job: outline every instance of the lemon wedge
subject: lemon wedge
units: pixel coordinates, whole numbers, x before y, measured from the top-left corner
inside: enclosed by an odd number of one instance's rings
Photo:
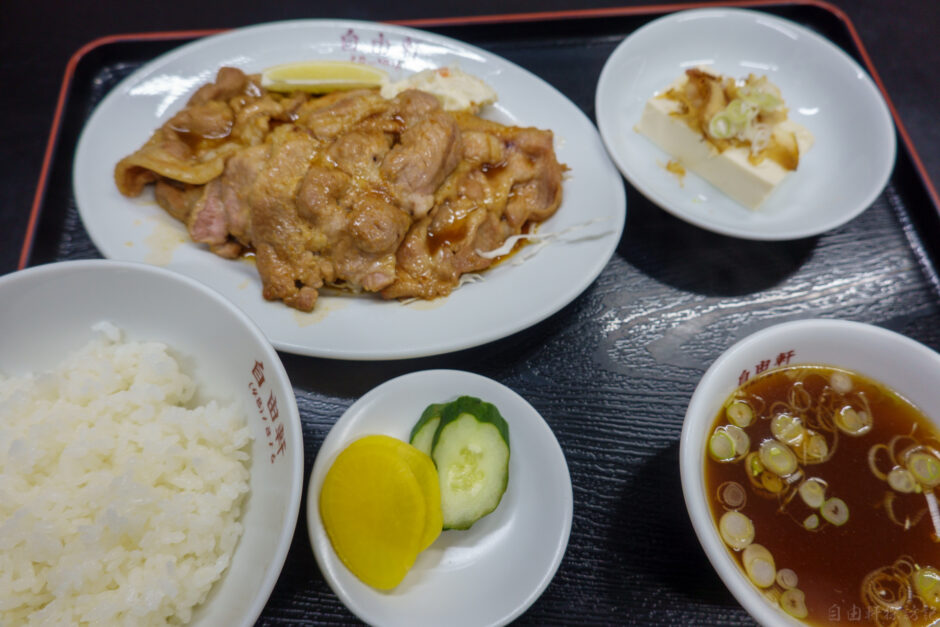
[[[262,87],[274,91],[282,92],[301,91],[313,93],[325,93],[333,91],[363,88],[379,87],[388,82],[388,75],[384,70],[356,62],[329,60],[293,62],[269,67],[262,72],[261,79]]]

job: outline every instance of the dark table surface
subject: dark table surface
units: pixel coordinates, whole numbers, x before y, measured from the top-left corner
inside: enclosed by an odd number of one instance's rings
[[[534,328],[489,345],[449,355],[396,362],[341,362],[282,355],[295,386],[303,421],[307,472],[330,426],[359,395],[397,375],[425,368],[459,368],[484,374],[518,391],[543,414],[563,447],[573,479],[575,513],[569,550],[552,584],[520,621],[529,624],[748,624],[750,620],[724,588],[696,542],[683,505],[678,474],[678,439],[686,404],[703,370],[729,345],[761,327],[797,317],[849,318],[888,327],[940,350],[940,304],[935,257],[928,253],[940,236],[937,224],[910,219],[929,202],[927,195],[906,193],[922,184],[911,178],[895,180],[870,209],[848,224],[819,237],[765,245],[711,235],[666,215],[628,188],[627,228],[616,253],[597,281],[575,302]],[[560,0],[478,0],[472,3],[350,1],[329,5],[298,1],[233,0],[227,3],[98,1],[65,8],[65,3],[0,1],[0,200],[0,275],[15,270],[41,166],[63,71],[74,50],[97,37],[121,33],[227,28],[282,19],[324,17],[395,20],[628,6],[645,3],[611,0],[582,5]],[[832,4],[852,21],[933,183],[940,183],[940,84],[935,69],[940,66],[940,1],[840,0]],[[349,623],[354,620],[327,588],[312,559],[302,515],[284,571],[261,621],[265,624]]]

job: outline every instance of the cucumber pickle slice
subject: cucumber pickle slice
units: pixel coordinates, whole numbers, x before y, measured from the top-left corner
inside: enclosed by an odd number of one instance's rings
[[[445,404],[432,404],[426,408],[412,430],[409,438],[410,444],[430,456],[434,437],[440,423],[441,411]]]
[[[431,456],[437,467],[440,481],[444,529],[468,529],[478,520],[496,509],[508,484],[510,450],[508,425],[495,406],[474,397],[463,396],[452,402],[439,406],[440,417],[431,442]],[[431,405],[424,413],[413,431],[412,440],[426,438],[429,425],[435,420]]]

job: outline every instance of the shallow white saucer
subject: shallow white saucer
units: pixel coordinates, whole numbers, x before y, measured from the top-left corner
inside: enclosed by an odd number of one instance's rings
[[[756,11],[717,8],[678,12],[656,20],[632,33],[615,49],[602,70],[596,93],[596,112],[599,131],[615,163],[631,184],[653,202],[685,221],[718,233],[754,240],[786,240],[816,235],[846,223],[870,206],[883,189],[894,166],[896,151],[895,129],[886,102],[868,74],[843,50],[812,31],[784,19]],[[734,78],[765,75],[781,89],[792,119],[808,128],[816,138],[813,148],[802,156],[798,170],[790,175],[756,211],[748,210],[690,172],[682,181],[664,168],[670,156],[635,130],[646,101],[669,85],[688,68],[705,65]]]
[[[566,459],[548,424],[530,404],[512,390],[486,377],[456,370],[433,370],[407,374],[380,385],[355,402],[334,425],[317,454],[308,486],[307,505],[308,529],[316,560],[328,584],[347,607],[362,620],[373,625],[445,625],[449,627],[503,625],[517,617],[538,599],[553,577],[566,550],[572,522],[573,495]],[[497,509],[465,531],[446,530],[418,559],[402,583],[394,591],[383,593],[359,581],[336,556],[322,525],[318,507],[319,494],[325,474],[340,451],[357,438],[370,434],[385,434],[405,440],[427,404],[449,401],[463,395],[475,396],[495,405],[509,424],[511,449],[509,485]]]

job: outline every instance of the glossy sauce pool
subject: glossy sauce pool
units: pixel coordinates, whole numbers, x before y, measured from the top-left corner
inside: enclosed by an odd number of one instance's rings
[[[872,417],[871,429],[862,435],[824,434],[830,445],[836,440],[834,453],[828,461],[814,464],[799,462],[801,477],[791,487],[812,476],[827,482],[826,495],[841,498],[849,506],[848,522],[839,526],[823,522],[815,532],[804,528],[803,521],[813,513],[820,514],[801,499],[797,491],[777,496],[759,493],[752,486],[745,461],[717,462],[706,453],[705,481],[714,524],[729,508],[718,499],[719,488],[727,482],[736,482],[746,489],[746,503],[737,509],[754,523],[754,541],[770,550],[777,569],[791,568],[798,577],[797,587],[804,592],[808,616],[803,620],[812,625],[853,625],[876,624],[876,612],[885,624],[891,624],[890,611],[863,602],[862,582],[870,572],[890,566],[905,555],[918,565],[940,568],[940,549],[924,492],[903,494],[894,490],[871,470],[869,459],[870,448],[879,443],[888,444],[896,435],[913,433],[913,438],[922,445],[940,448],[936,429],[918,409],[892,391],[859,375],[842,370],[853,380],[853,395],[860,389],[867,399]],[[801,383],[814,400],[829,386],[833,368],[797,366],[772,371],[745,384],[735,395],[747,398],[760,397],[764,402],[751,424],[744,429],[750,440],[749,451],[756,451],[763,440],[772,439],[771,419],[782,407],[772,408],[775,400],[786,400],[798,373],[810,373]],[[913,593],[898,589],[890,593],[899,596],[910,595],[905,611],[913,625],[929,624],[940,617],[940,613],[919,600]],[[885,473],[894,465],[884,449],[877,456]],[[886,500],[898,520],[915,523],[907,530],[891,521]],[[728,422],[723,408],[709,431]],[[742,569],[741,552],[726,546]],[[768,589],[773,596],[783,590],[778,582]]]

